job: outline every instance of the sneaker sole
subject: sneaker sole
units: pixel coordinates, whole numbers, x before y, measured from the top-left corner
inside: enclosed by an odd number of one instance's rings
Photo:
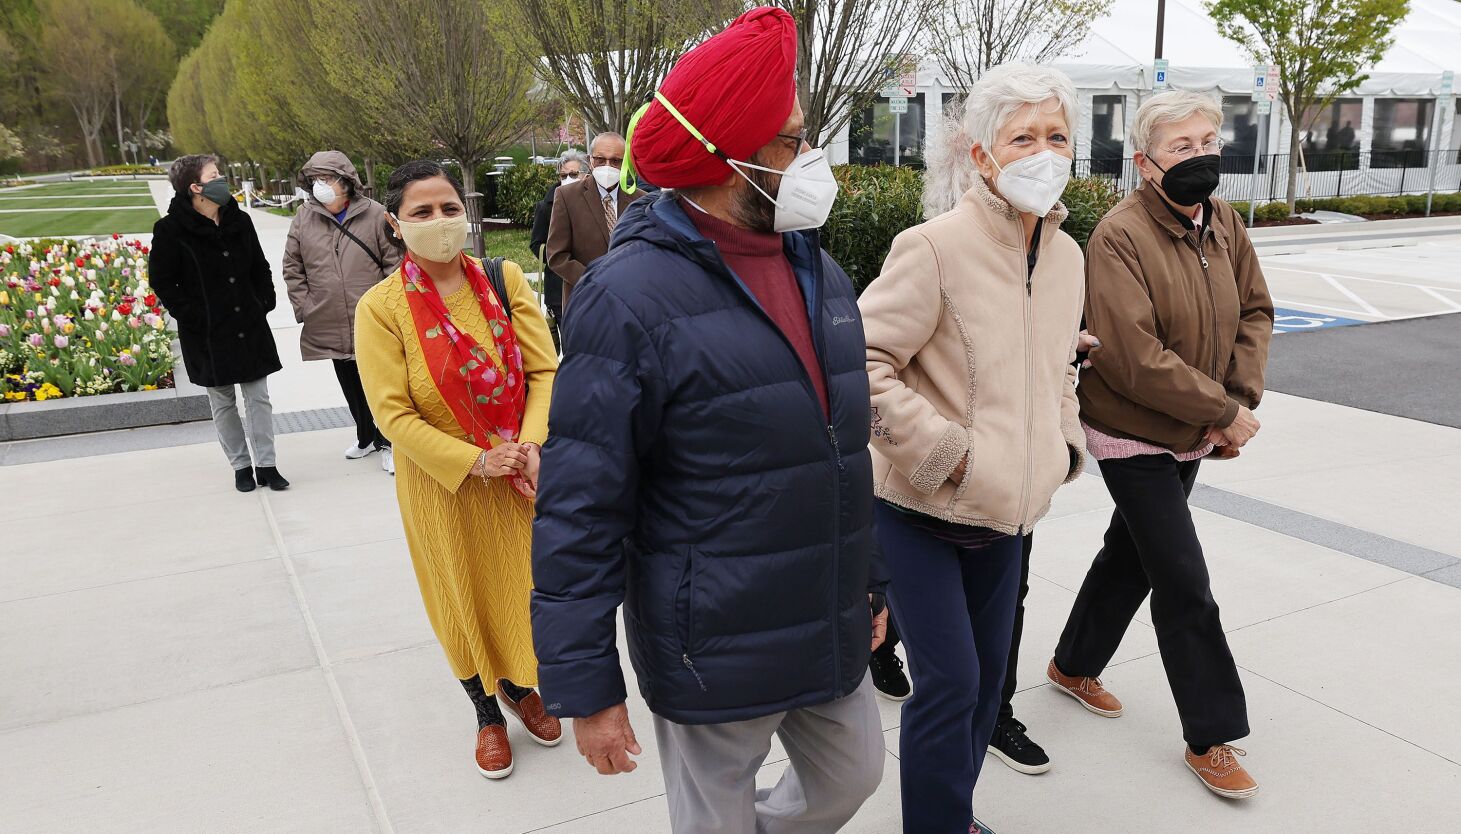
[[[1245,799],[1254,796],[1259,790],[1257,785],[1251,788],[1237,791],[1218,788],[1207,781],[1184,757],[1184,763],[1187,767],[1209,791],[1221,797],[1229,799]]]
[[[889,694],[875,688],[876,695],[885,700],[893,702],[903,702],[911,698],[912,692],[910,691],[907,695],[897,696]]]
[[[542,746],[551,748],[560,745],[564,737],[562,733],[555,739],[550,740],[542,738],[536,735],[518,715],[510,710],[504,710],[505,713],[513,716],[523,727],[533,741]]]
[[[345,459],[350,460],[359,460],[364,459],[374,453],[376,450],[372,448],[371,450],[358,454],[345,453]]]
[[[1103,710],[1093,706],[1073,691],[1064,686],[1052,678],[1047,677],[1047,679],[1056,690],[1065,694],[1073,698],[1083,707],[1090,712],[1097,715],[1108,718],[1115,718],[1120,717],[1123,713],[1123,709],[1118,709],[1113,711]]]
[[[514,771],[514,764],[510,764],[504,770],[496,771],[489,771],[479,767],[477,768],[480,774],[486,778],[492,780],[498,780],[506,778]]]
[[[1051,770],[1052,764],[1048,762],[1043,765],[1026,765],[1019,762],[1004,753],[996,747],[991,745],[988,750],[1012,769],[1018,772],[1029,775],[1039,775]]]

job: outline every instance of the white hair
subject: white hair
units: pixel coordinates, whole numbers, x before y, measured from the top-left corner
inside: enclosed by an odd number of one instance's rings
[[[1215,129],[1221,128],[1224,116],[1219,105],[1209,96],[1191,91],[1172,90],[1152,96],[1140,106],[1135,115],[1131,136],[1133,149],[1145,153],[1150,152],[1157,128],[1163,125],[1183,121],[1198,113],[1207,117]]]
[[[580,165],[581,171],[586,172],[590,166],[587,155],[583,152],[576,149],[569,149],[563,153],[558,162],[557,166],[560,170],[564,164],[568,162],[576,162]]]
[[[952,209],[978,176],[970,152],[974,144],[980,144],[987,150],[993,147],[999,130],[1017,113],[1028,106],[1056,101],[1073,132],[1077,113],[1075,86],[1067,75],[1054,67],[1024,63],[1010,63],[991,68],[973,85],[962,103],[946,110],[942,122],[929,150],[924,192],[925,217],[931,217]]]

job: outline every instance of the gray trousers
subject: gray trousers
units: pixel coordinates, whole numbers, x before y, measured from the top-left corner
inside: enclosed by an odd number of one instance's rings
[[[268,393],[266,377],[240,385],[246,407],[247,438],[245,432],[245,420],[241,418],[235,387],[231,385],[207,388],[214,423],[221,444],[235,471],[254,466],[273,468],[276,464],[272,408]],[[250,443],[254,454],[250,456]]]
[[[869,676],[853,694],[829,703],[739,722],[704,725],[683,725],[655,716],[654,725],[667,791],[672,830],[677,834],[831,834],[848,822],[881,782],[885,758],[881,722]],[[756,789],[756,775],[770,751],[773,734],[781,739],[791,762],[779,782],[773,788]]]

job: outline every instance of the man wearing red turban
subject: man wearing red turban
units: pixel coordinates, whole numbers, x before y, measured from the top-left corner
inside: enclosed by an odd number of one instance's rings
[[[572,718],[579,751],[603,775],[631,771],[641,750],[629,721],[615,621],[621,603],[632,663],[654,722],[674,832],[833,832],[849,821],[880,782],[886,753],[867,669],[870,649],[883,640],[885,578],[873,544],[869,401],[863,332],[851,281],[819,245],[815,229],[825,221],[838,188],[822,151],[808,147],[795,91],[796,29],[781,9],[751,10],[679,60],[653,99],[631,122],[623,180],[631,189],[635,170],[665,191],[630,204],[616,226],[610,251],[591,265],[574,292],[543,460],[534,537],[533,627],[544,699],[553,714]],[[779,735],[792,762],[775,787],[758,791],[755,776]]]

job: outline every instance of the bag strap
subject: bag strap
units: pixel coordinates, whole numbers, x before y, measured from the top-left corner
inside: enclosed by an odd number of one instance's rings
[[[504,257],[496,257],[484,261],[485,272],[492,287],[507,316],[510,324],[512,320],[512,305],[506,289],[502,265]]]
[[[342,233],[359,245],[383,273],[385,270],[385,264],[383,260],[358,237],[346,228],[344,224],[337,221],[335,222]]]

